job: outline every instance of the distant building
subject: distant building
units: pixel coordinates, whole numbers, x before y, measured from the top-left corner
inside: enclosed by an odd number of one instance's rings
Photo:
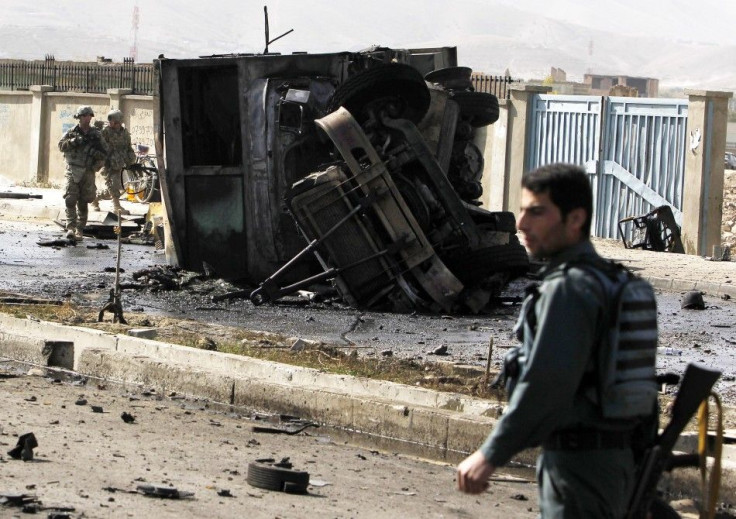
[[[548,86],[552,88],[550,93],[560,95],[590,95],[590,84],[568,81],[567,82],[566,71],[560,68],[555,67],[551,67],[549,75],[543,80],[530,80],[526,83],[532,84]]]
[[[639,97],[658,97],[659,81],[658,79],[642,77],[636,77],[621,75],[609,75],[585,74],[583,82],[590,85],[590,93],[594,95],[611,95],[612,88],[617,87],[627,87],[627,92],[631,95],[631,89],[635,89]],[[624,91],[624,89],[619,88],[613,91]]]

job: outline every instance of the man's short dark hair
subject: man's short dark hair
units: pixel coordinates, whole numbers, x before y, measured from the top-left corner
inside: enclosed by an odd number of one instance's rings
[[[522,178],[522,187],[536,194],[548,193],[551,201],[558,207],[564,220],[571,211],[577,208],[583,208],[587,215],[583,226],[581,230],[585,239],[589,238],[592,218],[593,197],[592,190],[588,176],[583,168],[574,164],[560,163],[555,163],[540,167],[524,174]]]

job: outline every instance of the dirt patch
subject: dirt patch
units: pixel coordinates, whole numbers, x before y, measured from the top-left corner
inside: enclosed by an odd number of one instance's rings
[[[495,369],[484,370],[477,367],[441,361],[436,362],[394,357],[392,350],[331,344],[295,338],[276,333],[257,331],[184,319],[177,319],[125,312],[126,325],[109,322],[110,315],[102,322],[97,321],[97,312],[66,303],[61,305],[45,304],[0,304],[0,311],[21,318],[33,318],[68,325],[85,327],[117,334],[126,334],[131,328],[156,328],[156,340],[178,345],[240,355],[287,364],[317,369],[332,373],[383,380],[438,390],[497,400],[503,399],[503,392],[490,386],[497,373]],[[371,349],[368,354],[359,354],[359,350]],[[443,357],[440,349],[437,354],[438,360]]]

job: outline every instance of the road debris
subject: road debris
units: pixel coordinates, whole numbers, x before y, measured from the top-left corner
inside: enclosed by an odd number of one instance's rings
[[[57,239],[47,240],[41,240],[36,243],[40,246],[47,247],[63,247],[72,246],[76,247],[77,243],[76,239],[62,238]]]
[[[681,304],[681,309],[705,310],[705,305],[702,293],[696,290],[694,290],[686,293],[683,298]]]
[[[39,446],[37,440],[33,433],[27,433],[22,435],[18,438],[17,445],[7,453],[12,459],[20,459],[23,461],[29,461],[33,459],[33,449]]]
[[[136,491],[146,496],[168,499],[186,499],[194,497],[194,492],[189,492],[181,491],[174,487],[168,487],[149,484],[141,484],[136,487]]]
[[[130,424],[135,422],[136,418],[136,417],[131,414],[127,412],[123,412],[122,414],[121,412],[121,419],[126,423]]]
[[[294,470],[289,457],[285,457],[278,462],[271,458],[259,459],[249,464],[246,481],[252,486],[268,490],[282,491],[288,493],[307,493],[307,488],[309,484],[309,472]]]

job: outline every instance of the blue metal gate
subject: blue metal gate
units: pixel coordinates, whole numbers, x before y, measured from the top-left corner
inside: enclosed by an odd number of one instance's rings
[[[583,96],[536,95],[532,103],[532,119],[529,152],[525,162],[528,169],[555,162],[568,162],[584,165],[590,176],[595,196],[592,234],[599,237],[618,238],[618,222],[626,217],[644,214],[661,205],[670,205],[677,223],[681,225],[686,142],[687,99],[665,99]]]

